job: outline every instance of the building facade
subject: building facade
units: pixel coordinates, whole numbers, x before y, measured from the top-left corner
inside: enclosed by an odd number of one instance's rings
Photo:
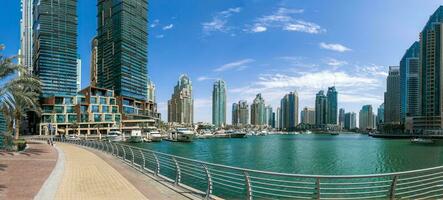
[[[274,122],[273,115],[273,110],[271,106],[269,105],[265,107],[265,122],[268,127],[272,127],[273,122],[274,124],[273,120]]]
[[[350,113],[345,113],[344,129],[348,130],[352,130],[356,128],[356,113],[352,112],[348,112]]]
[[[156,87],[154,83],[149,79],[148,78],[147,87],[147,100],[148,102],[152,102],[155,103],[156,101]]]
[[[293,131],[296,127],[297,126],[299,121],[298,117],[299,111],[299,98],[298,94],[295,90],[294,92],[290,92],[290,93],[285,95],[281,100],[280,109],[281,107],[281,119],[280,117],[281,123],[281,129],[287,131]]]
[[[227,124],[226,123],[226,85],[225,81],[221,80],[217,80],[214,84],[213,86],[212,101],[212,123],[217,127],[222,127]]]
[[[385,111],[384,114],[384,120],[385,124],[400,124],[400,112],[401,108],[400,89],[400,68],[397,66],[390,66],[389,69],[389,74],[387,78],[387,89],[385,93],[384,102]]]
[[[359,114],[359,129],[362,131],[367,131],[375,129],[374,117],[375,117],[373,112],[372,105],[364,105],[360,111]]]
[[[148,18],[147,20],[148,4],[147,0],[99,0],[97,4],[98,8],[97,23],[98,21],[97,34],[98,45],[97,64],[97,70],[98,86],[102,88],[113,89],[117,95],[127,97],[138,100],[146,100],[147,91],[147,72]]]
[[[323,89],[316,94],[315,111],[315,121],[317,126],[322,126],[327,124],[328,110],[328,100],[326,96],[325,95]]]
[[[81,84],[82,76],[81,77],[82,69],[82,61],[79,54],[78,56],[77,54],[77,81],[76,79],[77,92],[80,92],[81,88]]]
[[[313,108],[305,107],[301,112],[301,123],[304,124],[315,125],[315,109]]]
[[[265,105],[265,101],[260,93],[258,94],[257,94],[251,106],[251,124],[257,126],[262,126],[266,125],[266,120]]]
[[[192,125],[193,123],[193,106],[192,85],[191,81],[187,75],[181,75],[177,84],[174,88],[174,91],[171,98],[168,102],[168,122],[173,122],[181,124]]]
[[[41,96],[44,98],[63,95],[72,97],[77,94],[77,26],[78,22],[77,11],[77,0],[47,0],[45,1],[34,1],[33,16],[33,62],[33,72],[40,80],[42,84],[42,91]]]
[[[383,103],[378,107],[377,111],[376,124],[378,129],[380,127],[378,126],[384,124],[384,117],[385,113],[384,115],[385,112],[384,103]]]
[[[98,53],[98,40],[96,37],[92,40],[91,45],[91,51],[90,70],[90,85],[94,87],[98,86],[97,85],[97,81],[98,77],[97,72],[97,67],[98,59],[97,61]]]
[[[344,127],[345,115],[345,110],[344,108],[340,108],[339,111],[339,118],[338,116],[339,121],[339,125],[342,129]]]
[[[400,62],[400,85],[401,89],[400,93],[401,99],[401,123],[405,123],[407,117],[413,117],[418,115],[419,111],[419,65],[420,42],[414,42],[411,46],[406,52],[402,58]]]
[[[232,110],[232,125],[243,126],[249,124],[249,106],[246,100],[241,100],[237,103],[233,103]]]
[[[19,64],[27,68],[29,74],[32,74],[33,68],[33,55],[32,57],[33,51],[33,0],[21,0],[21,9],[22,15],[20,23],[20,43]]]
[[[327,124],[331,124],[335,125],[337,124],[338,108],[337,102],[338,102],[337,92],[335,86],[331,87],[329,87],[327,93],[327,105],[328,103],[327,110],[328,108],[327,115]]]

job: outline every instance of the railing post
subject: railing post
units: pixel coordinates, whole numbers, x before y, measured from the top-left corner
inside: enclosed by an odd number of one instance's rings
[[[176,186],[180,184],[181,180],[181,172],[179,164],[176,159],[177,158],[173,157],[173,160],[175,164],[176,170],[176,172],[175,183],[174,183]]]
[[[112,143],[110,141],[109,144],[111,147],[111,153],[110,151],[111,155],[114,155],[114,147]]]
[[[135,160],[134,151],[133,153],[132,147],[129,147],[132,157],[132,158],[131,162],[134,167]]]
[[[321,195],[320,190],[320,179],[318,176],[316,179],[316,199],[320,199]]]
[[[143,170],[145,169],[145,156],[142,150],[140,148],[139,151],[142,157],[142,162],[140,166],[142,171]]]
[[[210,197],[212,193],[213,187],[211,175],[206,165],[202,164],[204,165],[202,165],[205,171],[207,178],[207,187],[205,199],[210,199]]]
[[[119,153],[118,144],[115,144],[116,152],[117,158],[119,158]]]
[[[154,159],[155,157],[156,165],[156,170],[154,171],[154,175],[156,175],[157,176],[160,172],[160,163],[158,158],[156,154],[154,153],[153,152]]]
[[[398,179],[398,175],[395,175],[392,180],[391,185],[389,197],[391,200],[395,199],[395,194],[397,181]]]
[[[107,143],[106,142],[102,142],[105,146],[105,150],[106,148],[105,153],[107,153],[109,152],[109,148]]]
[[[126,161],[126,151],[124,147],[124,146],[121,145],[123,152],[123,161]]]
[[[248,173],[249,172],[244,171],[245,180],[246,192],[246,199],[248,200],[252,200],[252,189],[250,177]]]

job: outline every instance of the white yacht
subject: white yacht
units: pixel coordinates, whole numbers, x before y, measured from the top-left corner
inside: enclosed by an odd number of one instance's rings
[[[154,142],[161,142],[163,138],[163,137],[159,131],[157,130],[151,130],[150,132],[149,130],[147,137],[149,141]]]
[[[171,133],[171,138],[173,141],[186,142],[192,142],[193,138],[194,140],[195,135],[194,131],[190,130],[186,128],[176,128],[176,130]]]
[[[110,141],[111,142],[118,142],[123,141],[123,137],[120,131],[115,130],[111,130],[106,136],[106,140]]]

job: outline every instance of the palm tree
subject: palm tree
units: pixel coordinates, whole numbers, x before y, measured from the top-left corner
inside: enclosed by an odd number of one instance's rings
[[[39,114],[40,112],[40,108],[38,100],[41,86],[41,84],[39,80],[26,72],[26,70],[23,66],[15,64],[14,61],[18,56],[6,57],[0,54],[0,109],[3,113],[10,131],[12,132],[15,123],[15,139],[19,139],[20,122],[23,117],[26,117],[27,111],[33,111]],[[0,45],[0,51],[4,49],[4,47]],[[19,75],[14,77],[17,72]]]

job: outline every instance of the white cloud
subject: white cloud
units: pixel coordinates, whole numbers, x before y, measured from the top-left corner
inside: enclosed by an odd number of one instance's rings
[[[159,20],[157,19],[155,19],[150,26],[152,28],[154,28],[159,25]]]
[[[331,58],[327,60],[326,63],[328,65],[333,67],[337,67],[345,65],[349,64],[347,63],[349,62],[339,60],[332,58]]]
[[[169,24],[169,25],[163,27],[163,30],[168,30],[173,28],[175,26],[173,24]]]
[[[343,45],[336,43],[328,43],[330,44],[326,43],[323,42],[319,44],[320,48],[329,50],[333,51],[342,52],[350,51],[353,50]]]
[[[298,32],[302,32],[312,34],[317,34],[326,31],[315,23],[303,21],[304,20],[295,19],[293,15],[302,13],[305,11],[302,9],[290,9],[281,7],[271,15],[266,15],[256,19],[254,26],[250,27],[244,31],[255,33],[264,31],[270,28],[277,28],[285,31]]]
[[[240,71],[245,69],[249,66],[246,65],[249,64],[255,61],[256,60],[250,59],[245,59],[241,60],[225,64],[213,70],[216,72],[221,72],[223,71],[235,69],[235,70]]]
[[[235,7],[237,8],[230,8],[226,10],[219,12],[215,14],[214,15],[211,21],[202,23],[203,28],[202,28],[204,33],[206,34],[210,34],[213,32],[228,32],[232,27],[227,26],[228,20],[233,14],[241,12],[241,8],[239,7]]]
[[[365,66],[359,66],[357,65],[355,66],[359,72],[365,73],[374,76],[386,77],[388,76],[387,67],[383,66],[378,66],[380,65],[371,64],[373,65]]]
[[[216,78],[204,76],[201,76],[196,79],[199,81],[214,80],[216,80]]]
[[[164,36],[163,34],[159,34],[161,35],[156,35],[155,37],[160,39],[165,37]]]

